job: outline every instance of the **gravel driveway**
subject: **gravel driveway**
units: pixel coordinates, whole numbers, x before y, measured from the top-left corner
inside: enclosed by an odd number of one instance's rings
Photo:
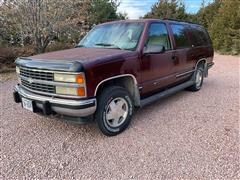
[[[0,122],[1,142],[0,150],[1,154],[0,159],[0,179],[101,179],[175,179],[179,178],[190,179],[240,179],[239,120],[239,83],[240,57],[215,55],[215,65],[210,71],[209,76],[204,82],[203,89],[195,93],[183,91],[140,110],[135,115],[130,128],[120,135],[111,138],[101,135],[95,124],[80,125],[40,116],[22,109],[20,105],[14,103],[12,97],[12,89],[16,81],[12,74],[6,76],[1,74],[0,91],[0,99],[1,107],[0,112],[1,118]]]

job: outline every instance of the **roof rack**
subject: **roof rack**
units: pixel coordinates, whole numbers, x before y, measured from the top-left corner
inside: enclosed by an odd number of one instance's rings
[[[192,24],[202,26],[200,24],[191,22],[189,21],[181,20],[170,18],[163,18],[163,20],[166,20],[179,22]]]

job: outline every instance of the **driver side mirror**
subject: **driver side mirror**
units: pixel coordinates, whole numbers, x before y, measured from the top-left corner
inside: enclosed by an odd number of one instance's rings
[[[161,45],[146,45],[148,46],[144,47],[143,52],[143,54],[157,54],[161,53],[165,51],[165,47]]]

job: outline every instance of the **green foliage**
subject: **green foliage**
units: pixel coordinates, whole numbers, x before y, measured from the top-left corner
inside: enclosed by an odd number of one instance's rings
[[[210,34],[212,41],[213,41],[214,49],[222,53],[229,54],[240,54],[240,1],[238,0],[215,0],[215,1],[207,5],[202,7],[195,16],[195,22],[196,22],[202,25],[207,28]]]
[[[195,16],[195,21],[200,24],[207,28],[208,28],[211,23],[213,22],[213,18],[218,14],[218,11],[222,3],[220,2],[223,0],[216,0],[206,6],[203,3],[202,6]]]
[[[144,16],[144,18],[162,18],[160,19],[167,18],[178,19],[182,20],[186,20],[188,17],[188,16],[185,11],[185,6],[181,1],[175,0],[159,0],[159,2],[155,3],[152,7],[151,11]]]
[[[214,43],[215,49],[219,50],[220,52],[234,54],[239,54],[240,52],[240,1],[238,0],[224,0],[221,5],[216,16],[213,17],[213,22],[209,24],[209,30]]]
[[[117,9],[118,5],[117,1],[99,0],[93,0],[92,2],[92,6],[90,12],[90,24],[97,24],[106,22],[116,20],[125,19],[126,17],[122,14],[117,13]]]

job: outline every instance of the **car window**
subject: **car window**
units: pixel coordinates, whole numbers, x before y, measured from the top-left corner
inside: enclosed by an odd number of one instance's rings
[[[196,27],[192,27],[190,30],[191,34],[191,38],[192,44],[193,45],[196,47],[197,46],[207,46],[211,44],[211,42],[209,38],[208,33],[207,34],[206,30],[203,29],[199,27],[200,28]]]
[[[186,33],[186,29],[184,25],[178,24],[171,24],[171,26],[173,33],[175,41],[177,48],[182,48],[189,47],[188,39]]]
[[[170,42],[167,30],[166,25],[162,23],[154,23],[150,25],[149,34],[148,32],[147,46],[150,46],[161,45],[165,47],[165,51],[166,50],[172,49],[171,48]]]

